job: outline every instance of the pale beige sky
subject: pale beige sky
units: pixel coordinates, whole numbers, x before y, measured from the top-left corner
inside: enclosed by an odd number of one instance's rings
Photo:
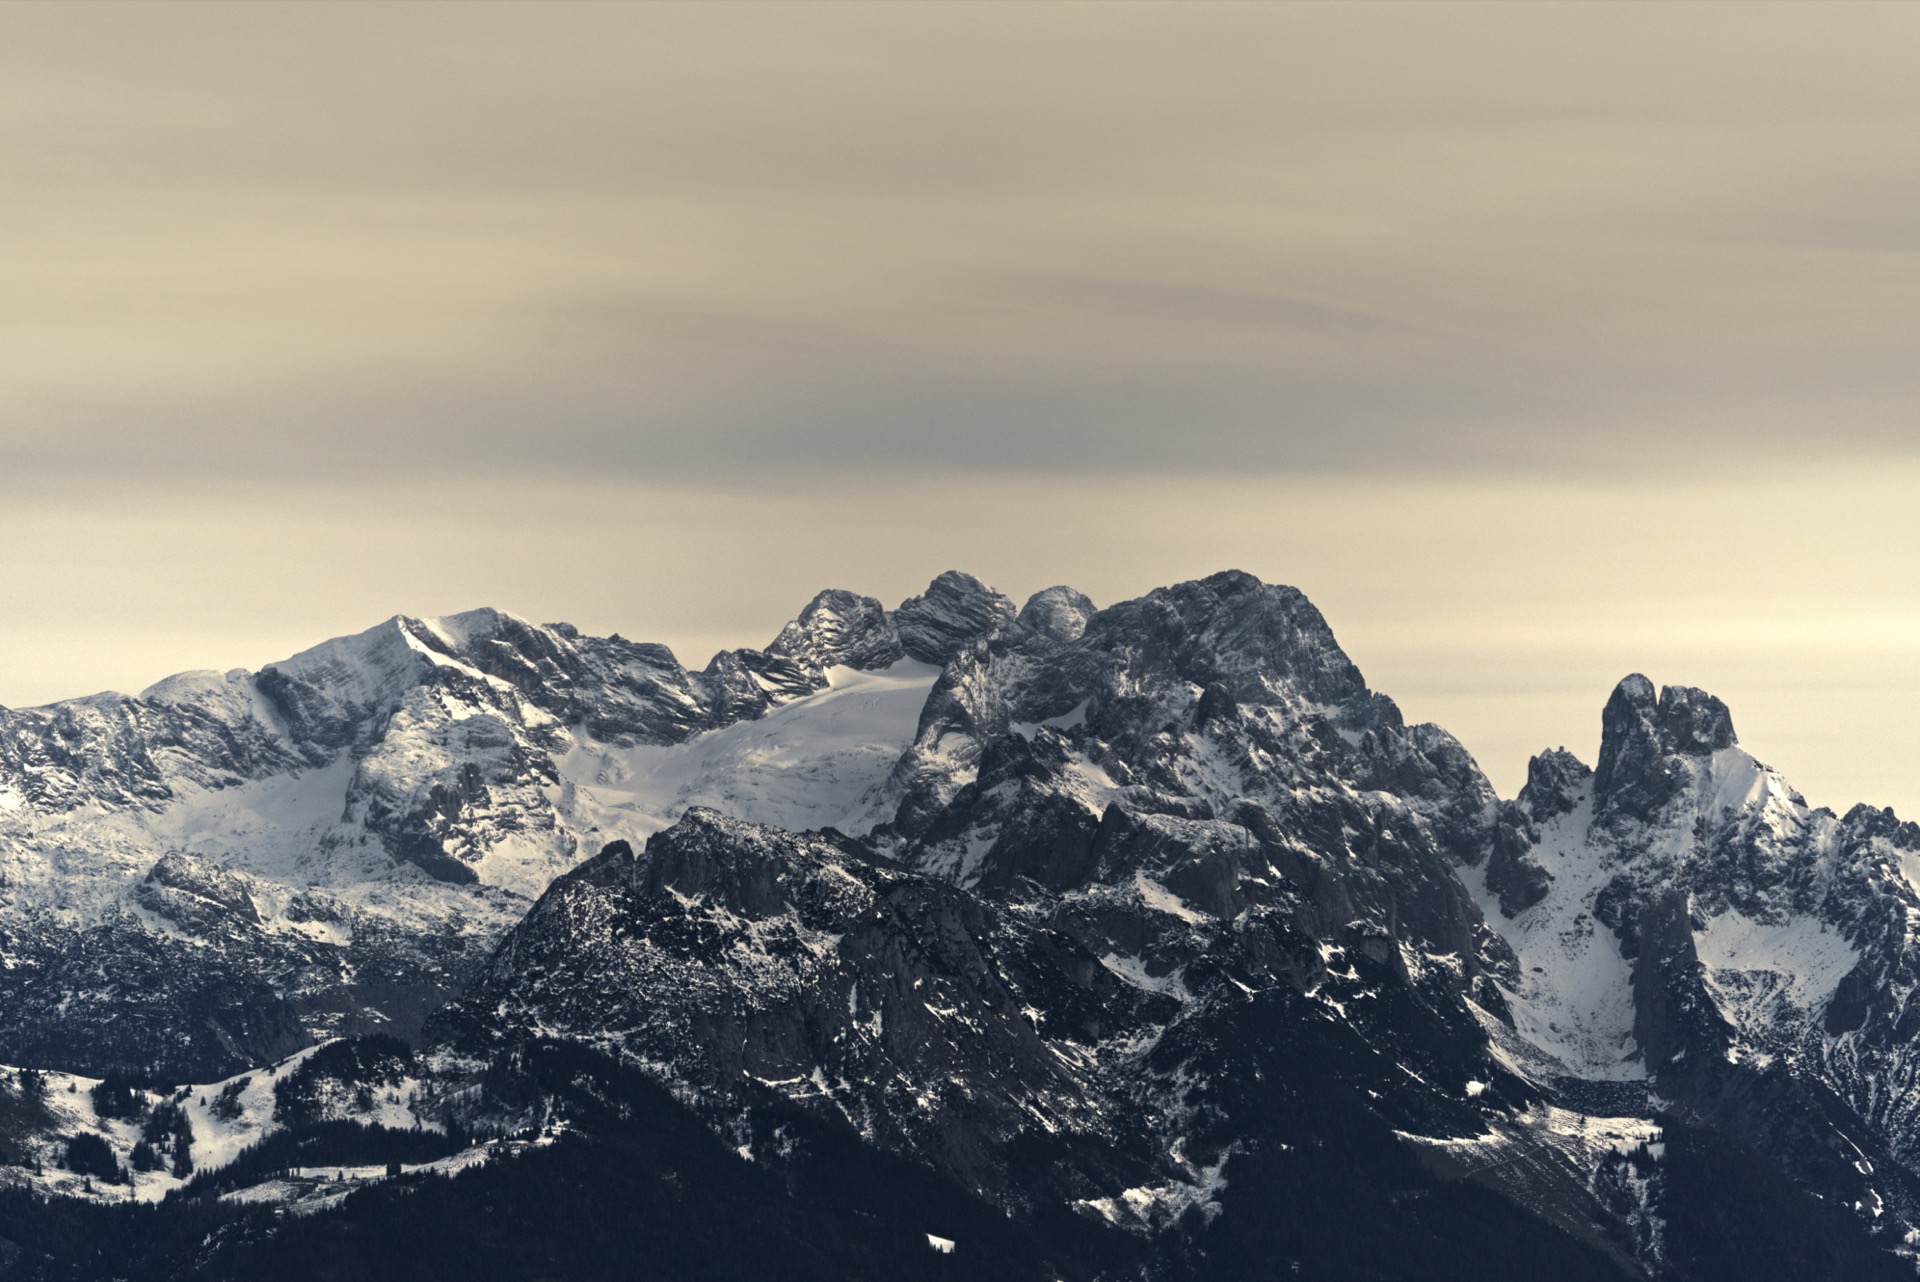
[[[388,615],[483,603],[703,650],[763,640],[815,587],[842,584],[897,599],[951,564],[1022,593],[1064,579],[1105,601],[1232,563],[1310,591],[1377,686],[1458,732],[1509,792],[1533,749],[1563,741],[1589,755],[1606,689],[1632,668],[1727,696],[1745,739],[1819,801],[1920,803],[1920,586],[1911,567],[1920,518],[1920,76],[1920,8],[1904,5],[1420,5],[8,5],[0,9],[0,704],[145,683],[178,667],[257,663]]]

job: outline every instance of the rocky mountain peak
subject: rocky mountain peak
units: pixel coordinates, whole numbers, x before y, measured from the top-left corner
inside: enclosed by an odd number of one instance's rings
[[[1729,711],[1719,699],[1698,689],[1670,685],[1656,694],[1652,682],[1638,673],[1623,679],[1611,694],[1602,715],[1602,742],[1595,777],[1596,809],[1623,813],[1645,821],[1672,799],[1691,775],[1683,759],[1703,757],[1737,744]]]
[[[1087,639],[1099,649],[1129,650],[1137,664],[1166,669],[1201,689],[1217,683],[1239,703],[1268,704],[1283,690],[1309,703],[1337,710],[1355,728],[1370,726],[1382,713],[1358,669],[1340,647],[1320,611],[1297,588],[1267,584],[1244,571],[1225,571],[1204,579],[1177,584],[1099,612],[1088,624]]]
[[[837,665],[875,671],[889,666],[904,656],[900,636],[880,600],[839,589],[830,589],[817,594],[796,619],[785,626],[767,649],[768,654],[790,658],[818,670]]]
[[[787,909],[785,871],[801,840],[776,829],[768,829],[730,819],[709,808],[690,808],[679,823],[649,839],[643,861],[637,866],[647,891],[714,903],[750,919],[776,915]]]
[[[413,625],[418,632],[443,640],[452,650],[465,650],[507,632],[532,630],[535,625],[511,613],[492,606],[483,606],[449,615],[403,621]]]
[[[1592,779],[1594,771],[1563,747],[1546,751],[1531,759],[1528,766],[1528,780],[1517,797],[1535,820],[1543,820],[1572,811],[1578,803],[1580,795]]]
[[[1069,586],[1059,585],[1036,592],[1021,609],[1018,620],[1022,627],[1031,632],[1059,642],[1073,642],[1084,634],[1088,621],[1096,611],[1090,598]]]
[[[1012,600],[963,571],[947,571],[935,578],[923,594],[905,600],[891,616],[906,655],[922,662],[944,665],[972,642],[1000,631],[1016,617]]]

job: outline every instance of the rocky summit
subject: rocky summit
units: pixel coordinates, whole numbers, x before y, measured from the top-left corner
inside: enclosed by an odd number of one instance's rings
[[[483,612],[390,622],[254,672],[184,674],[145,692],[0,713],[0,1205],[0,1279],[130,1277],[1334,1279],[1910,1279],[1920,1265],[1920,828],[1873,807],[1818,811],[1738,743],[1732,712],[1711,694],[1628,675],[1604,704],[1598,761],[1544,751],[1505,800],[1458,741],[1372,690],[1303,594],[1231,571],[1102,608],[1067,586],[1014,601],[954,571],[894,608],[851,591],[822,591],[762,650],[732,650],[691,671],[666,648]]]

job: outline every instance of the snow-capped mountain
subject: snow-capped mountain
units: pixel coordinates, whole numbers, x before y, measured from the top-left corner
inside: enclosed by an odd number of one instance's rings
[[[1622,681],[1605,707],[1599,768],[1591,771],[1563,751],[1537,757],[1518,801],[1504,807],[1498,845],[1479,878],[1465,877],[1518,961],[1506,997],[1513,1024],[1495,1040],[1525,1058],[1530,1072],[1620,1083],[1661,1102],[1669,1115],[1730,1132],[1886,1230],[1914,1237],[1916,1129],[1911,1002],[1920,904],[1910,870],[1920,871],[1920,827],[1864,805],[1842,817],[1810,807],[1779,775],[1739,747],[1726,706],[1701,690],[1654,686],[1637,674]]]
[[[385,1029],[413,1037],[426,1014],[450,996],[552,878],[615,835],[644,838],[696,802],[793,828],[858,822],[905,747],[936,667],[908,656],[896,618],[919,654],[936,655],[964,640],[971,600],[998,601],[973,580],[947,575],[892,614],[868,597],[823,592],[763,651],[731,650],[691,673],[663,647],[533,625],[491,609],[435,620],[399,618],[252,672],[183,674],[133,697],[107,695],[0,715],[0,1062],[55,1062],[100,1074],[114,1067],[203,1079],[284,1055],[320,1036]]]
[[[531,1170],[639,1223],[662,1187],[734,1206],[729,1251],[778,1242],[837,1261],[824,1276],[912,1276],[916,1232],[958,1244],[943,1267],[1031,1277],[1897,1277],[1920,1260],[1920,1103],[1912,1053],[1920,829],[1881,810],[1816,811],[1738,744],[1729,711],[1707,693],[1628,677],[1607,701],[1594,768],[1559,750],[1535,758],[1520,796],[1502,801],[1459,743],[1373,692],[1302,594],[1230,572],[1101,609],[1067,587],[1015,604],[962,574],[893,609],[848,592],[823,592],[763,651],[729,651],[695,674],[663,649],[485,613],[394,622],[251,673],[176,678],[145,693],[0,714],[0,908],[6,958],[0,1059],[60,1072],[138,1070],[148,1117],[178,1099],[192,1171],[230,1165],[221,1206],[278,1200],[361,1236],[405,1213],[409,1169],[453,1170],[486,1206]],[[144,1130],[26,1102],[19,1085],[11,1149],[29,1187],[75,1194],[61,1145],[92,1126],[124,1162]],[[237,1151],[236,1127],[274,1154],[320,1144],[345,1174],[331,1192]],[[296,1267],[270,1224],[192,1258],[195,1268]],[[235,1105],[235,1122],[201,1103],[263,1073],[312,1106]],[[187,1185],[166,1161],[142,1182],[78,1191],[94,1201]],[[456,1196],[435,1212],[470,1236],[493,1228]],[[913,1208],[914,1232],[862,1227],[881,1205]],[[582,1175],[615,1150],[628,1155],[613,1181]],[[604,1240],[578,1277],[628,1258]],[[691,1254],[687,1276],[729,1267]]]

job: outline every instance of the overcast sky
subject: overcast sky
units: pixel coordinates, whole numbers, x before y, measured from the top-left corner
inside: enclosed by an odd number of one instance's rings
[[[1920,204],[1920,7],[1905,5],[244,5],[0,6],[0,704],[144,685],[176,668],[257,664],[387,616],[493,605],[670,643],[694,664],[720,644],[761,644],[819,586],[851,586],[895,601],[955,565],[1020,594],[1068,580],[1105,602],[1232,564],[1309,591],[1375,685],[1458,733],[1509,794],[1532,750],[1563,742],[1591,759],[1606,691],[1630,669],[1726,696],[1744,740],[1821,804],[1876,800],[1920,812]]]

